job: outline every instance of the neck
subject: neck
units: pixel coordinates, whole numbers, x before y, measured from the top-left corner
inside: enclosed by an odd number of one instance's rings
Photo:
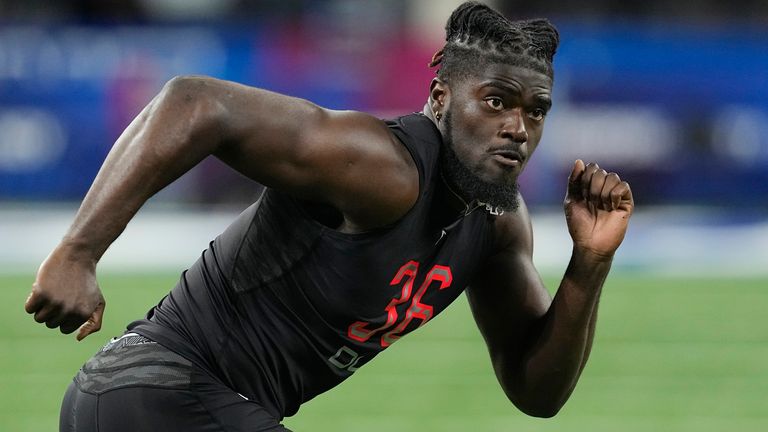
[[[467,202],[467,200],[458,193],[441,172],[442,193],[445,200],[451,208],[457,211],[466,213],[474,203]]]
[[[441,172],[441,178],[443,187],[441,188],[443,197],[451,208],[466,215],[478,208],[483,207],[492,215],[498,216],[504,214],[505,210],[501,206],[496,206],[490,203],[486,203],[476,199],[469,202],[455,190]]]

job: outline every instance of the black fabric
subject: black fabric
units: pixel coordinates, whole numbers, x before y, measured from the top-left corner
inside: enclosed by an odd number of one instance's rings
[[[122,343],[118,342],[110,345],[92,357],[81,369],[75,377],[75,382],[81,391],[97,395],[114,389],[136,385],[150,385],[158,387],[177,388],[186,388],[189,384],[192,365],[189,361],[175,353],[158,346],[155,342],[131,343]]]
[[[204,251],[200,259],[182,275],[178,285],[142,320],[130,324],[129,329],[162,343],[225,383],[229,387],[257,402],[278,419],[296,413],[300,404],[338,384],[397,339],[424,324],[461,294],[481,262],[491,253],[493,216],[479,209],[462,216],[443,201],[438,165],[441,137],[431,121],[418,113],[387,122],[391,130],[410,152],[419,171],[420,193],[417,203],[401,220],[389,227],[358,234],[343,234],[313,219],[306,204],[270,188]]]
[[[141,335],[134,333],[127,333],[120,337],[116,337],[111,340],[102,348],[102,352],[106,351],[113,350],[120,347],[132,345],[138,345],[142,344],[155,343],[155,342]]]
[[[260,405],[241,396],[173,352],[154,342],[109,344],[86,363],[70,385],[65,395],[60,414],[60,432],[93,432],[100,431],[119,432],[166,431],[170,432],[239,431],[289,431]]]

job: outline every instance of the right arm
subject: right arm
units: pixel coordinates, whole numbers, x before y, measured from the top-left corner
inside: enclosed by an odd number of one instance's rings
[[[24,309],[50,328],[60,327],[62,333],[71,333],[79,327],[78,340],[100,329],[104,301],[95,279],[95,265],[144,203],[152,196],[210,155],[216,156],[235,169],[267,186],[277,188],[297,196],[327,203],[338,209],[350,224],[364,228],[384,225],[398,219],[414,201],[419,186],[412,160],[381,121],[362,113],[329,111],[303,100],[229,82],[203,77],[183,77],[172,79],[127,128],[114,145],[82,203],[72,224],[62,240],[41,266]]]

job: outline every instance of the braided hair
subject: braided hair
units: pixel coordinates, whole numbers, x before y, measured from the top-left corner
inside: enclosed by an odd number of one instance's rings
[[[470,76],[476,71],[483,70],[483,66],[494,63],[502,63],[527,68],[553,77],[552,61],[559,43],[559,35],[555,27],[546,19],[535,19],[519,21],[511,21],[486,5],[473,1],[468,1],[459,6],[451,15],[446,24],[446,44],[433,57],[428,67],[441,66],[437,72],[438,77],[449,82],[455,78],[461,79]]]

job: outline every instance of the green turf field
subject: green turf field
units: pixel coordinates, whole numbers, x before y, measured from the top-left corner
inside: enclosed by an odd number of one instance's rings
[[[603,297],[597,339],[591,360],[572,398],[558,416],[550,420],[525,417],[507,403],[493,376],[485,349],[463,299],[426,327],[397,343],[339,387],[305,405],[295,418],[286,419],[285,424],[298,432],[341,431],[686,431],[768,431],[768,279],[730,280],[656,278],[645,275],[618,274],[609,278]],[[105,329],[80,343],[36,324],[21,308],[33,275],[17,277],[0,276],[0,325],[0,432],[57,431],[58,406],[63,390],[81,363],[127,323],[150,307],[176,281],[174,275],[102,276],[100,280],[108,302]]]

